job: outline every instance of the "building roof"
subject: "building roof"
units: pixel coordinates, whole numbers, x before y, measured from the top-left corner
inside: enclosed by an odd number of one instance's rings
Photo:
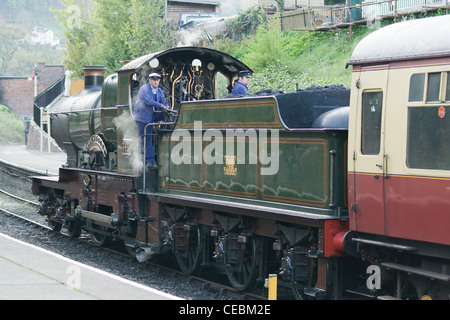
[[[348,65],[354,65],[370,63],[377,63],[410,59],[428,58],[441,56],[450,55],[450,15],[444,15],[435,17],[419,19],[396,23],[380,29],[370,34],[366,37],[356,46]]]

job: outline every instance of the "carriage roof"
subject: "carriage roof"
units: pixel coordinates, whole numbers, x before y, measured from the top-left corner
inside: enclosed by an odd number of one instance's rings
[[[445,15],[429,18],[412,20],[398,23],[387,26],[370,34],[366,37],[357,45],[347,66],[352,65],[379,63],[402,60],[406,60],[438,57],[450,55],[450,15]]]

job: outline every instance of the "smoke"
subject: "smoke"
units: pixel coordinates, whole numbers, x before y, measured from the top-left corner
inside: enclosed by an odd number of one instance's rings
[[[202,42],[209,42],[218,35],[224,32],[225,24],[225,20],[229,17],[236,15],[241,11],[241,1],[237,0],[222,0],[220,3],[220,17],[211,18],[202,20],[198,20],[196,24],[187,29],[182,29],[178,31],[179,40],[177,44],[177,47],[201,45]]]
[[[177,47],[190,46],[194,46],[200,43],[202,39],[203,29],[204,28],[196,28],[198,29],[181,30],[177,31],[180,39],[177,44]]]
[[[222,0],[220,4],[220,8],[221,14],[222,17],[226,17],[238,14],[241,10],[241,1],[239,0]]]
[[[143,167],[143,162],[141,157],[140,146],[140,137],[138,133],[136,125],[133,118],[128,110],[126,110],[118,117],[113,119],[113,122],[119,132],[122,132],[123,137],[123,141],[122,146],[118,145],[118,148],[122,148],[122,153],[124,157],[128,157],[130,164],[134,170],[139,172]]]

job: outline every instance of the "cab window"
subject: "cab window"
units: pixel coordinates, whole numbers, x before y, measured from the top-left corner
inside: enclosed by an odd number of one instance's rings
[[[447,80],[446,95],[446,101],[450,101],[450,73],[448,73],[447,76]]]

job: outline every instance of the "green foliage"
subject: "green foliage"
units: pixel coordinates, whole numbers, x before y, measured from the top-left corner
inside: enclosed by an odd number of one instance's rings
[[[82,77],[82,67],[89,65],[101,65],[106,67],[110,73],[119,68],[122,60],[130,60],[148,53],[160,51],[175,46],[175,34],[173,29],[164,19],[164,0],[149,1],[145,0],[95,0],[91,1],[61,0],[65,8],[61,10],[53,9],[57,19],[65,30],[67,49],[65,56],[64,63],[69,70],[73,71],[72,77]]]
[[[22,121],[18,116],[18,115],[13,112],[7,107],[3,105],[0,105],[0,143],[24,143],[24,125]]]
[[[296,91],[297,88],[306,88],[314,85],[319,86],[331,85],[336,84],[336,85],[341,84],[338,79],[329,79],[326,77],[313,77],[305,72],[293,72],[288,66],[278,65],[274,64],[266,67],[254,74],[249,85],[249,91],[254,93],[261,90],[270,89],[273,91],[291,92]]]
[[[312,86],[337,85],[342,84],[349,88],[351,77],[351,69],[345,68],[355,46],[363,37],[375,30],[362,26],[353,26],[351,38],[349,29],[342,29],[338,31],[330,32],[321,31],[317,32],[281,31],[279,18],[276,17],[259,25],[254,35],[242,38],[239,42],[223,39],[215,42],[214,48],[225,52],[236,57],[245,63],[255,72],[249,85],[250,93],[265,89],[271,89],[276,91],[291,92],[297,88],[304,88]]]
[[[137,0],[132,0],[127,4],[129,8],[128,12],[129,18],[120,34],[131,54],[131,58],[135,58],[153,52],[159,51],[163,49],[167,49],[175,45],[174,30],[163,18],[164,14],[164,1],[160,0],[155,1]]]
[[[341,30],[337,32],[317,32],[281,31],[280,17],[276,16],[267,21],[262,20],[258,26],[255,33],[242,38],[238,41],[224,39],[214,42],[214,48],[227,53],[241,60],[255,72],[249,85],[250,92],[255,92],[265,89],[271,89],[275,91],[291,92],[299,88],[303,88],[315,85],[320,86],[337,84],[342,84],[348,87],[350,83],[351,71],[344,68],[349,59],[355,45],[367,32],[367,28],[353,28],[353,41],[350,41],[350,35],[348,29]]]
[[[83,75],[81,68],[87,65],[90,65],[90,60],[87,54],[93,34],[93,28],[95,24],[91,18],[89,5],[82,1],[70,0],[61,0],[65,7],[64,9],[60,9],[52,8],[56,18],[60,23],[61,27],[66,30],[64,34],[66,37],[66,50],[63,51],[65,56],[63,62],[67,69],[73,71],[73,77],[75,78]]]
[[[228,32],[224,34],[222,39],[231,39],[234,41],[240,41],[244,40],[248,35],[253,35],[256,31],[259,25],[267,23],[267,14],[263,11],[259,10],[255,7],[243,12],[242,12],[235,18],[227,20],[227,26]]]
[[[255,71],[264,69],[271,65],[285,64],[289,57],[283,49],[282,44],[280,40],[282,36],[280,20],[278,16],[277,16],[269,20],[267,24],[263,24],[259,26],[256,33],[248,42],[249,51],[243,58],[243,62],[252,67]]]

